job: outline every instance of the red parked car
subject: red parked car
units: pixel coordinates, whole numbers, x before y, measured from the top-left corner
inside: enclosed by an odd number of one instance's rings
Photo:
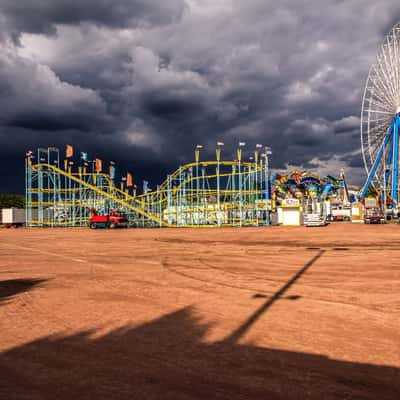
[[[116,210],[110,210],[109,214],[103,215],[98,215],[95,209],[91,209],[92,215],[88,220],[88,224],[91,229],[104,228],[108,228],[112,229],[117,228],[128,228],[128,220],[125,214],[120,212]]]

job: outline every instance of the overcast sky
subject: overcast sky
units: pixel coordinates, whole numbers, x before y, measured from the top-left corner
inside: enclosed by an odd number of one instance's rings
[[[215,142],[224,140],[223,158],[233,159],[237,141],[246,141],[248,158],[258,142],[273,148],[272,164],[276,168],[301,167],[337,175],[343,166],[351,183],[361,183],[364,173],[360,152],[359,117],[363,91],[369,68],[384,36],[400,18],[400,1],[394,0],[177,0],[0,0],[0,192],[23,192],[24,152],[38,147],[74,145],[76,150],[89,152],[89,156],[116,161],[121,172],[131,171],[137,183],[147,178],[155,185],[163,180],[166,173],[194,158],[193,149],[197,143],[205,145],[201,158],[215,157]]]

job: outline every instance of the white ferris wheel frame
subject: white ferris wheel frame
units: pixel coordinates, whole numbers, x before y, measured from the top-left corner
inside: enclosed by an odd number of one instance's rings
[[[381,46],[375,61],[370,68],[366,82],[363,98],[361,114],[361,143],[363,160],[367,174],[369,174],[376,158],[377,153],[383,142],[386,134],[394,118],[400,111],[400,23],[397,23],[385,38]],[[389,182],[384,182],[385,162],[377,168],[373,181],[374,186],[381,187]],[[386,150],[384,160],[389,156],[386,154],[389,150]]]

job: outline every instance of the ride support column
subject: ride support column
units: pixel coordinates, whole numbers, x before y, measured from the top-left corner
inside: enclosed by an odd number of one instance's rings
[[[400,116],[398,113],[395,118],[393,130],[393,138],[392,142],[393,146],[393,160],[392,185],[392,189],[391,193],[393,201],[394,201],[397,207],[398,203],[398,175],[399,157],[398,159],[399,153],[399,126]]]

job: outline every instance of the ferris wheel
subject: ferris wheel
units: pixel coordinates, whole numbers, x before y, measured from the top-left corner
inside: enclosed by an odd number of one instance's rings
[[[382,43],[375,61],[369,71],[364,93],[361,115],[361,141],[363,158],[368,177],[360,195],[364,198],[371,184],[378,189],[382,189],[397,205],[399,196],[398,192],[399,180],[399,141],[400,119],[400,23],[393,27]]]

